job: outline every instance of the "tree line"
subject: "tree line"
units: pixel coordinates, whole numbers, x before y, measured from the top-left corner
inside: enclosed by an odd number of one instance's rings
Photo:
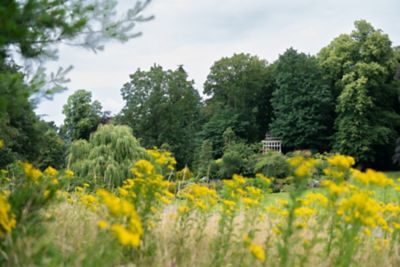
[[[400,86],[400,47],[393,47],[388,35],[376,29],[368,22],[361,20],[355,22],[355,28],[350,34],[341,34],[315,55],[309,55],[289,48],[274,62],[270,63],[256,56],[242,53],[219,59],[212,66],[203,87],[203,99],[182,65],[173,70],[167,70],[156,64],[148,70],[138,69],[122,87],[121,94],[125,104],[122,110],[115,116],[103,111],[100,102],[91,100],[91,93],[81,89],[70,96],[63,109],[65,117],[64,123],[58,130],[53,124],[45,123],[35,115],[27,97],[23,97],[27,112],[21,110],[24,105],[7,101],[7,105],[3,105],[7,110],[0,119],[3,124],[0,138],[4,139],[7,146],[6,152],[0,152],[0,165],[4,165],[13,158],[25,158],[41,164],[61,164],[70,143],[80,139],[88,139],[101,123],[128,125],[143,147],[163,147],[173,152],[180,168],[187,165],[202,172],[206,162],[222,158],[233,167],[241,164],[244,169],[252,154],[260,150],[258,145],[267,132],[283,140],[284,151],[307,150],[318,152],[337,152],[354,156],[362,167],[390,168],[400,128],[399,92]],[[23,95],[25,85],[22,81],[18,71],[3,64],[4,71],[15,74],[0,80],[13,85]],[[17,135],[20,140],[13,143]]]

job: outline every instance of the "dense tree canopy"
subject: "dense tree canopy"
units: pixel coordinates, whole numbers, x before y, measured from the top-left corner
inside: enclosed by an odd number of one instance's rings
[[[311,149],[324,150],[328,149],[332,118],[331,118],[333,103],[330,90],[323,78],[321,70],[316,59],[303,53],[299,53],[295,50],[291,48],[279,57],[275,65],[274,76],[277,87],[273,94],[271,101],[274,112],[274,119],[270,126],[270,130],[273,135],[282,139],[284,145],[288,150],[299,149]]]
[[[266,61],[254,56],[247,54],[234,54],[232,57],[220,59],[213,64],[204,86],[204,94],[210,97],[206,102],[205,114],[207,118],[208,122],[206,122],[200,135],[202,138],[211,140],[213,143],[215,154],[220,156],[223,144],[222,135],[227,128],[231,127],[239,137],[249,142],[259,141],[264,136],[272,116],[270,100],[273,88],[273,82],[271,70]]]
[[[179,67],[175,70],[163,70],[163,68],[155,65],[148,71],[138,70],[130,76],[131,81],[125,84],[121,90],[123,98],[126,102],[120,117],[120,122],[129,125],[133,130],[135,136],[140,139],[143,145],[147,147],[160,146],[164,144],[168,144],[178,161],[178,166],[182,167],[186,164],[192,164],[195,144],[195,135],[198,130],[199,126],[200,107],[201,103],[199,94],[193,87],[193,81],[188,80],[188,76],[182,66]]]
[[[63,133],[67,136],[68,140],[86,139],[87,140],[92,132],[95,131],[101,120],[102,116],[102,107],[99,101],[92,101],[92,96],[91,92],[84,90],[79,90],[69,96],[67,102],[63,108],[63,114],[65,115],[64,124],[62,128]]]
[[[398,132],[400,119],[398,113],[398,85],[394,80],[397,64],[391,42],[388,36],[380,31],[373,28],[368,22],[362,20],[354,22],[356,29],[350,34],[343,34],[335,39],[319,53],[319,59],[330,81],[334,93],[337,97],[336,106],[337,117],[335,122],[336,130],[333,148],[340,153],[351,155],[363,162],[373,162],[380,159],[387,160],[389,155],[393,153],[393,145]]]
[[[23,75],[16,66],[9,65],[0,63],[0,138],[5,143],[5,147],[0,151],[0,168],[16,160],[28,160],[35,163],[40,167],[44,168],[50,165],[57,167],[63,166],[64,158],[64,146],[63,142],[57,133],[57,129],[42,121],[38,117],[34,112],[32,104],[29,100],[29,88],[23,80]]]

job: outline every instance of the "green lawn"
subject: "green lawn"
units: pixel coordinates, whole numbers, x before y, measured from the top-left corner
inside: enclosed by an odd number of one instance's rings
[[[400,178],[400,171],[387,171],[389,172],[384,172],[387,176],[393,179],[395,179]]]

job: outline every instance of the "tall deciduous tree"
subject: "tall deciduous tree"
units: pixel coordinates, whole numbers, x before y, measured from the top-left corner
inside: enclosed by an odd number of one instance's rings
[[[91,92],[84,90],[78,90],[69,97],[66,103],[63,108],[63,114],[65,115],[64,124],[62,127],[63,132],[67,137],[71,141],[79,139],[89,139],[90,134],[95,131],[101,120],[102,114],[102,108],[101,104],[97,101],[92,101],[92,96]]]
[[[194,137],[199,128],[200,108],[201,105],[199,93],[193,88],[193,81],[188,80],[188,76],[182,66],[179,67],[175,70],[165,70],[160,66],[155,65],[147,71],[138,70],[130,76],[131,81],[125,85],[121,90],[123,99],[127,102],[121,113],[120,122],[132,127],[135,136],[140,139],[143,145],[147,147],[159,146],[167,143],[174,154],[178,162],[178,166],[182,167],[186,164],[191,164],[193,160],[193,153],[195,146],[195,142]]]
[[[235,54],[231,57],[223,58],[215,62],[211,68],[210,72],[204,85],[204,94],[210,97],[206,102],[205,114],[208,119],[202,130],[201,136],[212,141],[217,156],[220,156],[223,146],[223,141],[222,134],[230,126],[238,136],[249,142],[259,141],[264,136],[271,118],[271,109],[270,100],[273,88],[273,83],[272,74],[267,62],[249,54]],[[211,140],[216,137],[219,140]]]
[[[327,150],[328,146],[332,121],[331,116],[333,104],[330,89],[325,82],[320,68],[316,59],[303,53],[299,53],[295,50],[291,48],[279,57],[275,65],[274,77],[276,82],[277,87],[273,94],[271,101],[274,112],[274,119],[270,126],[273,135],[281,138],[285,147],[289,149],[308,149]]]
[[[319,59],[325,71],[337,98],[336,110],[337,114],[335,123],[336,131],[334,142],[334,149],[338,152],[351,155],[363,163],[374,162],[381,160],[387,161],[394,148],[394,142],[398,130],[400,119],[396,109],[398,98],[398,86],[394,80],[397,64],[389,37],[380,31],[375,29],[366,20],[355,21],[355,30],[350,34],[343,34],[336,38],[326,47],[319,52]]]

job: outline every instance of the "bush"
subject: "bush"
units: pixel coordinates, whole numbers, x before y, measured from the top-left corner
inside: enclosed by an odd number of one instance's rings
[[[256,159],[256,163],[254,167],[254,173],[262,173],[268,177],[283,178],[287,177],[290,172],[290,167],[287,162],[287,157],[281,153],[273,151],[270,151],[265,154],[261,155]]]

